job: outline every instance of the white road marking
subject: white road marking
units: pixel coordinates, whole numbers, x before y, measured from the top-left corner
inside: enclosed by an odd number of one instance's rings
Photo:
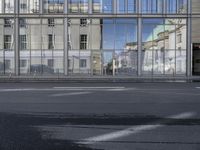
[[[52,88],[23,88],[13,89],[15,88],[11,89],[0,89],[0,92],[14,92],[29,91],[106,91],[114,89],[118,90],[122,90],[127,88],[123,87],[54,87]],[[128,90],[130,90],[130,89],[126,89]]]
[[[195,87],[198,89],[200,89],[200,87]]]
[[[140,133],[141,132],[155,129],[161,127],[166,126],[164,125],[160,123],[161,124],[153,125],[146,125],[134,126],[120,131],[114,132],[109,133],[97,136],[84,139],[77,143],[82,144],[94,144],[100,142],[105,142],[107,141],[116,139],[128,136],[134,134]],[[195,113],[191,112],[187,112],[185,113],[184,113],[172,116],[167,117],[167,118],[176,119],[184,119],[189,118],[195,115]]]
[[[123,89],[126,87],[53,87],[56,89]]]
[[[50,96],[55,97],[67,96],[80,95],[89,94],[93,92],[75,92],[73,93],[63,93],[50,95]]]

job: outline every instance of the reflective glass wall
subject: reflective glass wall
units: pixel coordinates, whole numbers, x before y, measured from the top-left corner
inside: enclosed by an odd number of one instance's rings
[[[112,75],[113,73],[118,74],[137,74],[137,23],[136,19],[128,19],[130,18],[122,19],[124,18],[118,19],[97,19],[82,18],[80,19],[70,19],[69,22],[68,33],[68,37],[69,59],[69,73],[86,73],[101,74]],[[83,64],[84,61],[85,67]]]
[[[21,18],[20,21],[20,32],[19,36],[20,52],[20,74],[23,74],[27,75],[29,74],[36,75],[47,74],[45,75],[54,74],[62,74],[64,69],[63,65],[64,63],[64,32],[63,19],[45,18],[47,19],[29,19]]]
[[[4,19],[0,19],[0,75],[10,74],[14,74],[15,72],[15,66],[14,49],[14,19],[12,18],[6,18]]]
[[[22,13],[39,13],[40,4],[40,0],[20,0],[19,7],[19,12]]]
[[[143,19],[142,36],[143,47],[142,52],[142,74],[153,74],[151,75],[158,74],[169,74],[173,75],[178,74],[185,74],[186,72],[186,48],[187,44],[186,42],[187,38],[186,29],[186,19],[155,19],[151,18],[153,19]]]

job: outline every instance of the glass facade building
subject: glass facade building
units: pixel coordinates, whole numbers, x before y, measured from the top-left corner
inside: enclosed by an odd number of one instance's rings
[[[147,76],[167,76],[171,77],[178,76],[187,76],[200,75],[200,5],[198,0],[0,0],[0,76],[7,76],[11,75],[22,76],[34,76],[38,75],[42,76],[55,75],[71,76],[75,75],[114,76],[134,76],[138,77]]]

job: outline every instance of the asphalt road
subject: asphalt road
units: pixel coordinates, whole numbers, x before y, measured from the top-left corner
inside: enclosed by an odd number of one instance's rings
[[[0,83],[0,150],[170,150],[200,150],[200,83],[81,83]]]

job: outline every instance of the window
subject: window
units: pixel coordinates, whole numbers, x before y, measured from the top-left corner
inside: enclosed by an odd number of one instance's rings
[[[64,0],[44,0],[44,9],[45,13],[63,13],[64,7]]]
[[[5,70],[9,70],[11,67],[11,60],[5,60]]]
[[[69,8],[69,12],[72,13],[79,13],[77,12],[87,13],[88,11],[88,0],[69,0],[68,4]]]
[[[4,35],[4,49],[11,49],[11,35]]]
[[[5,13],[14,13],[14,0],[5,0],[4,5],[5,3],[4,7]]]
[[[12,20],[8,18],[5,18],[4,21],[4,27],[11,27],[12,25]]]
[[[20,60],[20,67],[26,67],[27,65],[27,60]]]
[[[85,59],[80,59],[80,68],[86,68],[87,66],[87,60]]]
[[[167,13],[186,13],[187,11],[187,0],[167,0]]]
[[[33,3],[30,5],[30,12],[33,13],[38,13],[39,12],[39,8],[40,4],[39,0],[32,0]]]
[[[48,67],[49,67],[53,68],[54,66],[54,60],[52,59],[48,59]]]
[[[120,13],[134,13],[136,10],[136,0],[118,0],[117,3],[117,12]]]
[[[182,41],[182,34],[178,34],[177,37],[177,43],[181,43]]]
[[[163,4],[163,0],[142,0],[142,13],[162,13]]]
[[[48,36],[48,49],[54,49],[53,40],[53,36],[54,35],[50,34]]]
[[[81,20],[80,18],[80,26],[86,26],[88,24],[88,20],[86,18],[82,18]]]
[[[20,35],[20,49],[22,50],[26,50],[27,48],[27,40],[26,35]]]
[[[20,18],[19,23],[21,28],[27,27],[26,26],[26,19],[24,18]]]
[[[93,12],[96,13],[112,13],[113,9],[113,1],[111,0],[93,0]]]
[[[26,10],[27,8],[27,4],[25,3],[21,3],[20,6],[21,11],[22,10]]]
[[[54,18],[49,18],[48,21],[48,25],[49,27],[53,27],[55,24]]]
[[[87,49],[87,35],[83,34],[85,35],[80,35],[80,49],[82,50],[83,49]]]

